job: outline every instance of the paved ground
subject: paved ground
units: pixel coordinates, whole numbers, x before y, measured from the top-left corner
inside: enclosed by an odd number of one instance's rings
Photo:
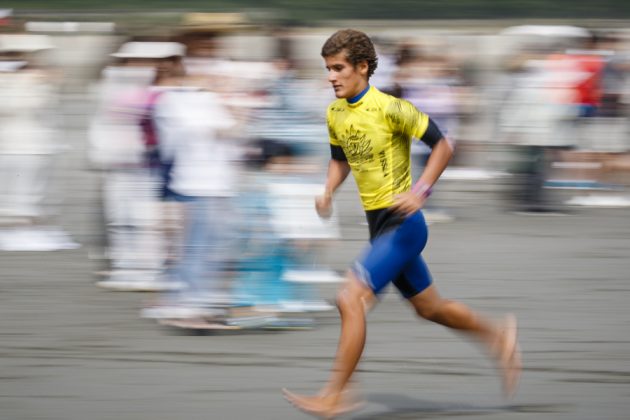
[[[479,202],[454,210],[458,218],[453,223],[433,225],[426,255],[442,294],[459,299],[494,317],[511,310],[519,316],[525,369],[519,394],[513,401],[503,401],[494,369],[474,345],[439,327],[417,321],[394,293],[389,294],[371,315],[367,350],[358,377],[369,404],[352,418],[362,419],[494,418],[501,419],[626,419],[630,398],[630,314],[627,310],[630,293],[630,227],[627,210],[584,210],[567,217],[527,217],[505,213]],[[146,295],[105,292],[95,287],[92,273],[99,265],[87,256],[99,236],[98,219],[90,194],[94,173],[85,172],[85,177],[72,188],[85,188],[68,200],[62,223],[84,246],[78,250],[48,253],[0,253],[0,418],[5,419],[202,419],[264,419],[305,418],[283,401],[279,389],[285,385],[299,391],[315,391],[325,379],[339,330],[335,314],[323,316],[313,331],[212,336],[175,335],[137,317]],[[330,251],[332,264],[339,267],[357,253],[365,227],[358,224],[360,218],[350,215],[343,220],[347,239]],[[333,288],[321,290],[328,298],[333,296]]]
[[[627,419],[630,406],[630,278],[630,227],[628,210],[580,210],[566,217],[525,217],[502,211],[496,189],[479,185],[436,195],[436,201],[451,207],[455,222],[433,225],[426,257],[443,295],[462,300],[494,318],[510,310],[518,315],[525,366],[520,392],[513,401],[503,401],[496,372],[476,346],[439,327],[418,321],[394,293],[388,294],[370,317],[368,344],[358,377],[368,405],[352,419],[585,419]],[[148,295],[106,292],[95,287],[93,271],[103,267],[89,256],[98,255],[102,237],[98,207],[98,174],[85,168],[80,130],[69,130],[67,140],[73,147],[59,160],[56,178],[61,201],[58,222],[83,246],[77,250],[46,253],[0,253],[0,420],[49,420],[292,419],[307,418],[284,402],[279,391],[284,385],[297,391],[314,392],[324,383],[338,335],[338,317],[333,313],[318,318],[319,327],[311,331],[204,336],[177,335],[137,316]],[[341,269],[355,256],[366,236],[350,190],[341,199],[344,240],[329,248],[325,257],[334,268]],[[321,293],[332,299],[334,288],[323,288]]]

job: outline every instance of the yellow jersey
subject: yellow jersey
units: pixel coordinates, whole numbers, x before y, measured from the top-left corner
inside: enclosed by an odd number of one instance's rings
[[[409,190],[412,184],[410,150],[412,139],[422,139],[429,125],[429,117],[417,109],[409,102],[384,93],[372,86],[358,102],[350,103],[345,99],[339,99],[331,103],[327,110],[327,121],[330,144],[341,148],[350,166],[357,185],[363,206],[366,211],[390,207],[396,195]]]

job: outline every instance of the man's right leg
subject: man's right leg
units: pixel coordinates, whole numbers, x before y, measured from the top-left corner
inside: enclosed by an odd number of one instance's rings
[[[338,394],[343,391],[355,370],[364,348],[366,336],[366,315],[376,302],[376,297],[372,291],[355,277],[353,273],[348,273],[348,280],[337,296],[337,304],[341,318],[341,332],[334,365],[329,381],[325,388],[329,392]]]
[[[365,344],[366,332],[366,314],[376,302],[376,298],[372,290],[358,280],[353,273],[349,273],[347,281],[339,292],[337,298],[337,303],[341,318],[341,332],[335,360],[329,381],[317,396],[310,397],[298,395],[284,390],[285,397],[293,404],[300,409],[313,414],[327,417],[341,414],[356,408],[357,404],[344,397],[344,393],[360,359]]]
[[[317,397],[302,397],[285,391],[285,397],[300,409],[317,415],[328,416],[346,411],[353,405],[344,398],[344,392],[360,358],[365,343],[366,327],[365,318],[367,311],[376,303],[376,295],[403,271],[409,260],[420,253],[426,243],[427,235],[426,225],[421,213],[408,217],[401,227],[377,237],[355,264],[354,268],[348,275],[348,280],[338,295],[337,302],[342,319],[341,335],[333,368],[330,379]]]

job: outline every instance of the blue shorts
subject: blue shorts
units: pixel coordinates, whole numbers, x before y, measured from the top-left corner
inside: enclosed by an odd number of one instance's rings
[[[420,254],[426,245],[428,237],[428,231],[424,217],[420,211],[406,217],[400,216],[386,210],[379,211],[377,217],[368,213],[368,222],[370,226],[371,244],[363,253],[355,263],[353,269],[354,274],[372,290],[375,294],[379,294],[391,281],[405,298],[410,298],[426,289],[432,282],[431,276],[427,266]]]

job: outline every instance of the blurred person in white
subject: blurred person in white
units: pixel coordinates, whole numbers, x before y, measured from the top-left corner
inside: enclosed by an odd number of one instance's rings
[[[557,150],[563,150],[575,146],[576,140],[570,132],[571,125],[581,110],[574,102],[571,84],[573,69],[564,65],[569,61],[559,60],[550,52],[561,49],[561,45],[541,45],[537,44],[519,52],[506,61],[507,82],[505,87],[506,93],[498,117],[501,134],[504,140],[515,147],[517,156],[513,171],[517,176],[514,194],[515,210],[527,213],[557,213],[557,205],[543,187],[549,174],[551,161]]]
[[[238,172],[235,165],[238,155],[238,149],[231,140],[228,130],[234,128],[235,120],[223,104],[219,95],[207,89],[208,83],[198,76],[190,77],[184,76],[179,79],[180,88],[167,90],[160,95],[155,105],[155,121],[158,134],[158,146],[161,161],[169,163],[164,199],[183,204],[183,230],[182,245],[178,260],[170,272],[173,281],[183,283],[183,289],[168,295],[157,306],[143,310],[143,316],[153,318],[186,320],[203,322],[203,317],[222,312],[219,308],[230,305],[230,298],[224,287],[227,274],[227,262],[233,255],[231,244],[234,220],[234,213],[232,200],[236,193]]]
[[[604,168],[611,173],[626,172],[630,171],[630,138],[629,134],[630,126],[629,122],[630,114],[630,48],[628,37],[620,33],[612,33],[606,37],[605,47],[609,52],[603,72],[602,80],[603,92],[600,116],[608,118],[617,125],[623,125],[621,131],[623,140],[615,144],[611,151],[616,154],[604,162]]]
[[[0,35],[0,174],[0,216],[21,219],[30,223],[45,215],[41,205],[49,183],[51,156],[55,149],[52,114],[56,97],[51,74],[35,62],[36,54],[52,47],[51,41],[45,36],[14,34]]]
[[[405,46],[405,51],[401,56],[400,68],[397,79],[401,87],[401,97],[407,100],[419,109],[428,114],[451,140],[455,140],[457,136],[458,119],[457,110],[457,87],[458,83],[457,74],[454,68],[454,64],[449,61],[445,47],[441,49],[443,55],[433,55],[416,51],[417,46],[411,44]],[[418,177],[422,173],[432,149],[422,142],[413,142],[411,146],[412,175]],[[425,216],[428,222],[447,221],[452,220],[449,215],[428,205],[425,209]]]
[[[309,176],[318,169],[317,165],[309,164],[298,147],[285,143],[271,140],[259,140],[248,145],[245,156],[248,163],[253,169],[239,200],[239,208],[245,209],[242,225],[246,239],[243,249],[239,280],[235,285],[236,294],[241,300],[266,311],[283,312],[299,312],[329,310],[332,306],[317,297],[317,292],[311,283],[341,281],[337,274],[323,267],[319,260],[321,248],[339,237],[337,218],[323,220],[318,217],[312,205],[312,196],[322,190],[320,185],[309,182]]]
[[[187,55],[183,61],[188,79],[221,95],[222,101],[230,111],[237,124],[232,131],[232,136],[240,141],[252,138],[252,132],[256,132],[255,120],[259,120],[261,112],[273,106],[273,99],[267,94],[268,84],[283,72],[271,61],[249,59],[246,53],[241,59],[233,59],[232,55],[242,55],[241,48],[247,49],[251,47],[228,46],[236,28],[225,28],[220,31],[213,30],[214,26],[211,22],[204,26],[183,33],[180,38],[187,47]],[[213,17],[209,16],[210,22]]]
[[[279,31],[275,35],[276,51],[271,62],[272,66],[266,80],[260,81],[259,91],[264,93],[267,100],[263,105],[252,112],[248,124],[248,135],[253,139],[290,144],[295,153],[300,155],[302,160],[307,159],[313,161],[323,162],[327,152],[326,148],[322,147],[321,136],[326,134],[320,109],[313,105],[313,98],[316,94],[306,80],[300,74],[301,70],[292,52],[294,48],[294,40],[286,33]]]
[[[108,243],[108,255],[112,266],[105,280],[98,282],[99,286],[114,290],[161,290],[171,288],[173,283],[161,281],[161,271],[167,257],[167,242],[164,238],[158,188],[159,178],[156,168],[158,161],[155,131],[150,116],[158,92],[150,87],[169,83],[169,79],[182,73],[180,62],[185,50],[183,45],[171,42],[127,42],[112,56],[118,61],[103,70],[102,80],[98,87],[99,105],[97,112],[90,124],[89,133],[90,146],[89,155],[92,164],[103,170],[103,195]]]
[[[579,145],[579,149],[566,154],[564,165],[578,167],[569,171],[575,180],[574,187],[582,187],[588,190],[587,194],[579,193],[567,203],[585,206],[628,206],[630,202],[627,198],[620,195],[625,176],[620,170],[624,169],[623,163],[630,149],[628,117],[623,92],[627,83],[630,59],[627,51],[623,51],[621,40],[615,33],[600,35],[586,43],[586,49],[568,51],[567,56],[580,77],[574,85],[575,97],[582,100],[580,104],[580,110],[590,110],[590,114],[582,112],[574,125]]]
[[[298,76],[298,69],[292,55],[292,40],[288,34],[280,30],[273,35],[276,48],[272,62],[273,66],[267,80],[261,81],[259,89],[268,99],[266,105],[253,112],[248,124],[249,135],[255,140],[248,143],[245,157],[250,166],[259,169],[245,185],[239,206],[247,210],[242,224],[250,234],[247,242],[250,246],[250,257],[242,264],[251,268],[243,272],[237,285],[238,295],[249,296],[254,305],[262,305],[280,312],[325,309],[331,307],[317,298],[314,288],[304,283],[298,284],[299,280],[308,277],[313,281],[331,279],[331,272],[316,265],[321,243],[335,237],[336,220],[322,224],[311,205],[311,194],[313,187],[320,188],[310,183],[308,178],[318,172],[318,165],[327,148],[322,146],[321,135],[326,133],[322,122],[309,106],[308,88],[304,86]]]
[[[611,33],[605,35],[601,41],[601,46],[604,53],[604,67],[602,71],[602,102],[598,115],[604,117],[627,117],[624,107],[624,90],[628,82],[628,74],[630,71],[630,51],[624,48],[624,42],[622,42],[621,34]]]
[[[47,203],[60,202],[54,190],[55,185],[51,181],[55,154],[59,151],[56,127],[58,93],[55,84],[57,78],[55,70],[47,65],[45,53],[54,48],[51,38],[44,35],[22,34],[0,34],[0,224],[14,227],[0,233],[0,249],[20,251],[42,251],[72,248],[79,246],[69,239],[66,233],[51,225],[51,219],[54,215],[51,207]]]

